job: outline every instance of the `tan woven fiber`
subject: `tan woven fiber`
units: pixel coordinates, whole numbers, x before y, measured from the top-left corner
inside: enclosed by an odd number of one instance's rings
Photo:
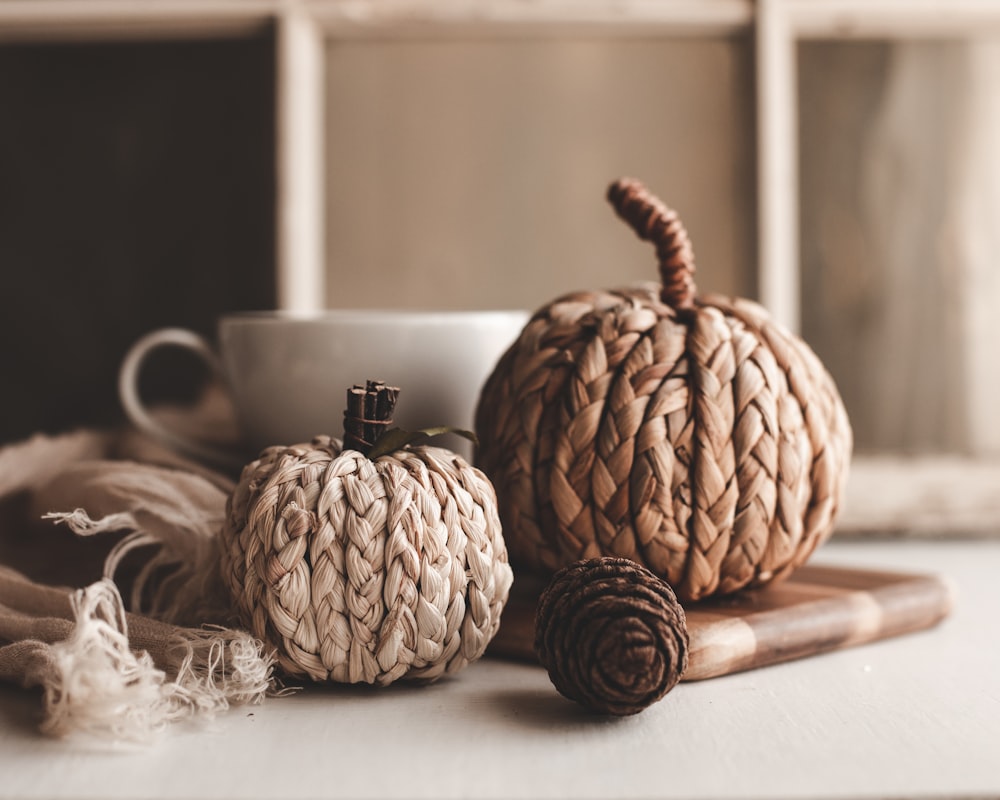
[[[846,413],[833,381],[808,346],[769,318],[765,310],[749,300],[695,295],[692,247],[677,216],[634,180],[613,184],[608,199],[639,236],[655,243],[662,282],[611,291],[579,292],[561,297],[537,311],[485,384],[476,418],[479,466],[495,481],[507,543],[514,563],[551,572],[580,559],[612,555],[636,560],[669,582],[682,599],[691,600],[765,583],[794,569],[831,533],[844,488],[853,439]]]
[[[372,460],[328,437],[319,437],[309,444],[269,450],[246,468],[230,502],[222,538],[223,576],[249,629],[278,651],[279,664],[287,673],[320,681],[387,684],[399,679],[435,679],[480,657],[499,626],[500,614],[512,580],[492,486],[482,473],[448,450],[417,446]]]

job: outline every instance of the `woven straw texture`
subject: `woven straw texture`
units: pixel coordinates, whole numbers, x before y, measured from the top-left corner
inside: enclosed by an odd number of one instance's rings
[[[693,600],[768,582],[798,567],[831,532],[845,486],[852,439],[846,412],[832,379],[806,344],[771,319],[761,306],[746,300],[694,294],[692,247],[676,215],[634,181],[620,181],[609,190],[609,200],[640,236],[655,243],[662,282],[609,291],[578,292],[561,297],[537,311],[485,384],[477,411],[478,464],[495,482],[508,547],[514,563],[551,572],[580,559],[609,555],[633,559],[669,582],[682,600]]]
[[[247,628],[277,651],[279,663],[286,673],[318,681],[387,684],[401,678],[430,680],[457,670],[481,656],[496,631],[512,580],[492,486],[483,474],[449,451],[432,447],[404,449],[374,461],[328,437],[318,437],[311,444],[269,449],[245,468],[229,504],[222,538],[222,573]]]

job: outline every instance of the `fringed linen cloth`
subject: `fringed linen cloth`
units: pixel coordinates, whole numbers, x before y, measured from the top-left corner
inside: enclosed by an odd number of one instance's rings
[[[145,740],[172,721],[217,713],[234,705],[259,702],[272,687],[273,659],[252,636],[236,628],[218,576],[217,533],[221,527],[231,480],[172,455],[135,434],[85,431],[56,437],[40,436],[0,449],[0,679],[27,687],[42,687],[44,732],[55,735],[79,732],[128,740]]]

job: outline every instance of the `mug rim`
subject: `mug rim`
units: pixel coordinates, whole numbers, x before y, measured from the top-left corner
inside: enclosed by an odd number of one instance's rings
[[[218,327],[246,324],[318,323],[360,322],[383,324],[422,324],[461,323],[515,319],[524,320],[531,316],[531,311],[527,309],[425,309],[358,308],[354,309],[327,309],[304,311],[281,309],[226,312],[218,317]]]

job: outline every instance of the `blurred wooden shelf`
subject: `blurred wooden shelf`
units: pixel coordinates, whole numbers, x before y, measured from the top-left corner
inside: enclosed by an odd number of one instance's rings
[[[277,306],[304,311],[320,308],[326,296],[324,252],[326,47],[336,38],[552,36],[639,36],[648,37],[752,35],[755,39],[757,126],[757,283],[761,302],[792,331],[799,327],[800,308],[798,130],[796,44],[803,38],[973,37],[1000,33],[1000,2],[987,0],[0,0],[0,43],[179,37],[238,36],[265,26],[276,27],[276,218]],[[990,532],[1000,511],[1000,464],[944,458],[918,459],[858,458],[855,464],[842,526],[845,531],[908,531],[936,535],[943,531]]]
[[[838,534],[870,534],[909,535],[933,538],[959,535],[982,537],[1000,537],[1000,460],[948,456],[898,457],[884,456],[855,456],[851,466],[845,503],[838,525]]]

